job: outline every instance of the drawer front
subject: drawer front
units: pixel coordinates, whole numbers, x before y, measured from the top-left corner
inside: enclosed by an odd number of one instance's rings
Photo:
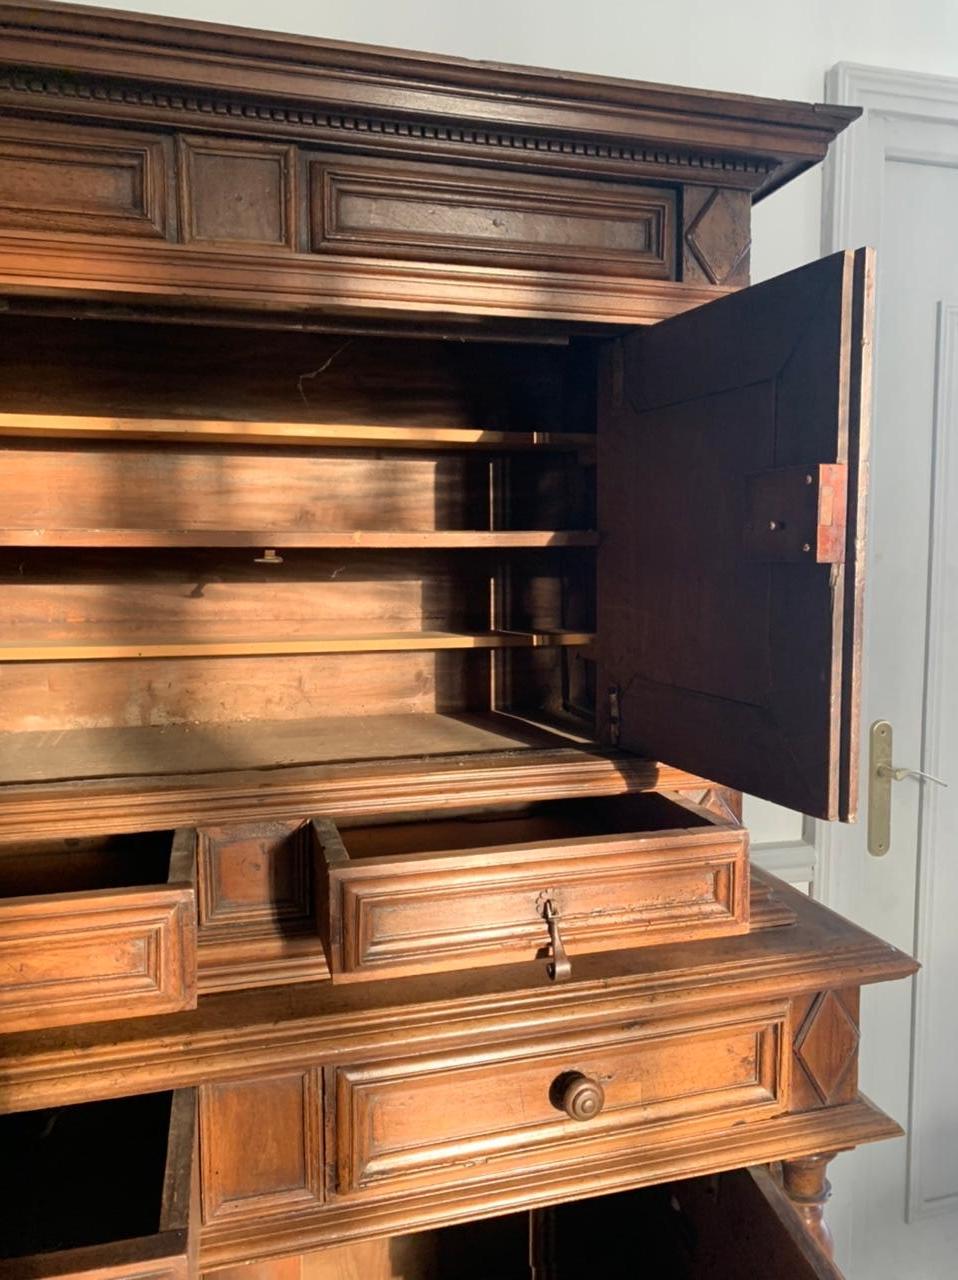
[[[675,276],[675,194],[668,190],[607,183],[589,183],[547,175],[495,174],[464,167],[391,161],[388,165],[358,157],[324,157],[310,160],[311,248],[317,252],[468,262],[668,279]]]
[[[572,840],[560,848],[411,859],[363,861],[320,861],[321,892],[329,902],[322,924],[334,981],[527,961],[549,953],[550,942],[543,904],[553,902],[564,944],[570,955],[744,932],[748,926],[748,857],[746,832],[736,829],[668,833],[662,836],[598,841]],[[331,849],[330,824],[316,824],[323,852]]]
[[[0,903],[0,1031],[10,1031],[69,1025],[121,1017],[146,1016],[196,1007],[196,922],[193,832],[183,831],[175,840],[168,884],[4,899]]]
[[[614,1025],[550,1039],[448,1056],[329,1068],[327,1088],[327,1145],[338,1195],[374,1195],[400,1189],[468,1182],[626,1150],[640,1152],[675,1138],[678,1125],[684,1134],[760,1120],[781,1113],[787,1092],[785,1005],[763,1005],[680,1021]],[[597,1113],[584,1120],[570,1118],[565,1109],[581,1084],[588,1103],[590,1083],[599,1085],[605,1099]]]

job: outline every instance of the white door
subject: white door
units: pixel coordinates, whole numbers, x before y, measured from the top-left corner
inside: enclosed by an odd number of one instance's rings
[[[861,1089],[908,1128],[910,1137],[840,1156],[832,1166],[833,1199],[830,1212],[838,1261],[850,1280],[954,1280],[958,1275],[958,327],[958,81],[840,65],[829,76],[829,100],[861,104],[867,111],[836,151],[826,181],[825,249],[868,242],[878,249],[878,272],[869,559],[866,580],[861,821],[856,827],[818,827],[820,864],[814,892],[831,907],[920,958],[924,970],[914,982],[885,984],[863,992]],[[879,717],[893,723],[895,764],[925,770],[952,782],[947,790],[911,778],[893,785],[891,850],[880,860],[866,853],[867,729]]]

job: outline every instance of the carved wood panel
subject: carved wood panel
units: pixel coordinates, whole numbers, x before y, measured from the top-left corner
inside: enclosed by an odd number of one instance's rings
[[[312,848],[307,829],[298,818],[202,828],[198,833],[199,983],[202,993],[327,978],[330,973],[316,924]]]
[[[801,1111],[852,1102],[857,1095],[858,1077],[859,1017],[860,990],[854,987],[835,991],[824,991],[792,1001],[790,1020],[793,1049],[793,1063],[790,1110]]]
[[[458,262],[500,261],[504,265],[524,265],[668,279],[674,276],[675,195],[668,190],[499,173],[493,182],[483,170],[452,166],[325,157],[309,161],[312,250]]]
[[[199,1097],[202,1209],[203,1223],[241,1216],[267,1215],[322,1203],[322,1175],[321,1081],[317,1070],[307,1069],[257,1079],[203,1085]]]
[[[179,177],[183,232],[185,241],[263,245],[289,249],[295,248],[296,172],[295,147],[272,143],[183,136],[178,138]]]
[[[169,195],[169,182],[172,171],[168,141],[160,135],[60,124],[54,126],[34,121],[21,123],[7,120],[0,125],[0,228],[22,228],[36,231],[76,233],[160,239],[171,237],[174,222]]]
[[[731,286],[748,285],[749,277],[751,232],[751,198],[748,192],[717,188],[686,186],[683,191],[682,278],[684,282]]]
[[[198,834],[199,923],[201,940],[209,939],[226,930],[233,939],[308,931],[314,927],[312,848],[308,828],[298,819],[202,828]]]

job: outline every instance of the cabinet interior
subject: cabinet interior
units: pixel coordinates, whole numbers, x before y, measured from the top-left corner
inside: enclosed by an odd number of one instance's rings
[[[8,548],[0,569],[0,782],[8,784],[122,776],[199,773],[352,760],[519,749],[594,739],[596,341],[587,337],[417,333],[358,327],[346,334],[48,315],[6,315],[2,321],[4,412],[0,417],[0,543]]]
[[[81,892],[165,883],[169,875],[173,831],[154,831],[129,835],[18,841],[0,845],[0,899],[23,897],[38,894]]]
[[[379,825],[346,826],[340,833],[350,859],[437,852],[480,850],[501,844],[518,845],[588,837],[709,826],[706,815],[676,804],[656,793],[641,793],[635,795],[549,801],[520,806],[477,809],[448,817],[383,823]]]
[[[161,1225],[173,1093],[167,1092],[17,1113],[0,1116],[0,1177],[3,1183],[4,1229],[0,1236],[0,1258],[16,1259],[154,1235]]]

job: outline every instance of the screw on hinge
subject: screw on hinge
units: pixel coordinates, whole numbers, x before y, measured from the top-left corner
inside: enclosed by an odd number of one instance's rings
[[[619,687],[613,684],[609,689],[609,737],[612,745],[618,745],[620,734],[620,708]]]
[[[283,564],[283,557],[279,556],[276,550],[272,548],[265,548],[262,556],[254,557],[254,563],[269,564]]]

